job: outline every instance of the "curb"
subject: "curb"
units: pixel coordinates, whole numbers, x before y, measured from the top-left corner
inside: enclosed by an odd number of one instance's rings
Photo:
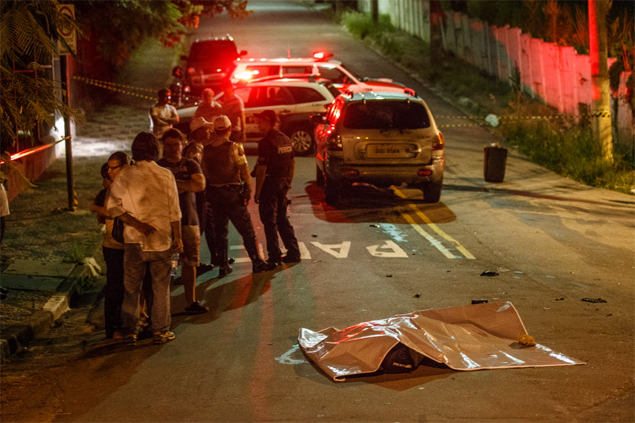
[[[64,279],[58,288],[58,292],[54,293],[41,310],[36,312],[27,318],[24,324],[13,330],[6,331],[0,340],[0,357],[3,362],[13,354],[19,351],[37,336],[45,331],[58,319],[70,309],[70,302],[73,297],[80,293],[80,283],[83,279],[82,274],[84,271],[84,265],[77,265],[68,277]]]

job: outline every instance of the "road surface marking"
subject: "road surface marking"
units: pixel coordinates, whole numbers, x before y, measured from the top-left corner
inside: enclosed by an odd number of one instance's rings
[[[304,242],[298,242],[299,250],[300,248],[301,258],[302,260],[306,260],[311,259],[311,255],[307,247]]]
[[[251,262],[251,259],[247,257],[243,257],[241,258],[235,258],[235,263],[250,262]],[[244,245],[233,245],[228,247],[231,250],[243,250],[245,249]],[[259,243],[258,245],[261,257],[264,257],[264,251],[263,244]]]
[[[282,364],[285,364],[294,365],[307,363],[307,360],[304,359],[300,360],[292,358],[291,355],[293,354],[300,349],[299,345],[297,344],[296,344],[289,350],[283,354],[279,357],[276,357],[275,360]]]
[[[388,257],[395,258],[397,257],[408,258],[407,253],[402,249],[393,241],[387,240],[384,245],[375,245],[366,247],[370,254],[375,257]],[[382,249],[384,251],[378,251]]]
[[[416,223],[410,215],[406,213],[401,213],[405,220],[418,232],[443,254],[449,259],[456,259],[455,255],[453,254],[442,245],[440,241],[435,238],[430,234],[423,229],[420,224]]]
[[[330,244],[326,245],[318,242],[312,242],[313,245],[330,254],[336,258],[347,258],[350,250],[351,242],[349,241],[345,241],[340,244]]]
[[[409,207],[431,228],[439,235],[451,243],[455,244],[457,250],[461,252],[467,259],[475,259],[475,256],[473,255],[464,247],[456,240],[446,233],[434,223],[433,224],[432,220],[415,205],[409,202]],[[398,196],[402,198],[407,199],[407,197],[398,189],[393,190]]]

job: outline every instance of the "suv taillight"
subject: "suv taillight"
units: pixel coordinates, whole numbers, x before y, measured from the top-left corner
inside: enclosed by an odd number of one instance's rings
[[[334,151],[339,151],[343,150],[342,138],[341,137],[338,133],[331,133],[327,138],[327,143],[329,150]]]
[[[444,138],[441,132],[439,132],[436,138],[433,142],[432,146],[432,150],[443,150],[445,142],[444,143]]]

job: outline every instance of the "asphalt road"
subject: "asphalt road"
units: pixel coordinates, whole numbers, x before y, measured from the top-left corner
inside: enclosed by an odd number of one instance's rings
[[[419,190],[399,189],[406,198],[366,188],[353,189],[338,209],[327,206],[314,182],[315,166],[312,157],[298,158],[297,175],[291,193],[290,215],[303,250],[303,262],[272,273],[253,275],[236,232],[231,232],[232,255],[237,258],[234,273],[223,279],[214,278],[216,270],[199,278],[198,294],[212,310],[207,315],[173,317],[176,340],[164,346],[142,344],[134,350],[113,344],[94,346],[75,360],[52,368],[40,377],[56,382],[55,399],[40,399],[53,411],[49,418],[56,421],[394,421],[634,421],[633,363],[635,244],[635,201],[632,196],[590,188],[553,174],[510,151],[505,182],[496,185],[483,181],[483,146],[498,140],[481,127],[445,129],[447,169],[441,203],[423,205]],[[337,384],[308,363],[297,347],[298,329],[343,328],[361,322],[419,310],[461,306],[478,299],[513,302],[529,331],[543,345],[588,364],[579,366],[459,372],[440,366],[422,366],[410,374],[361,377]],[[320,15],[292,2],[249,2],[255,13],[244,21],[232,22],[223,15],[201,23],[200,33],[231,34],[250,57],[268,57],[301,56],[325,47],[361,75],[391,77],[412,87],[424,97],[435,115],[456,115],[461,112],[426,89],[412,78]],[[183,287],[174,289],[174,310],[183,308]],[[252,216],[264,242],[256,208],[252,206]],[[484,270],[498,271],[499,277],[480,277]],[[603,298],[607,303],[581,302],[581,298]]]

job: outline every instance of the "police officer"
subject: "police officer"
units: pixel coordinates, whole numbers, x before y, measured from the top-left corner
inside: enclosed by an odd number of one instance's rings
[[[265,262],[259,255],[256,236],[247,206],[251,195],[251,180],[244,151],[242,145],[229,140],[231,132],[231,122],[227,116],[221,115],[214,120],[214,129],[215,135],[204,148],[202,166],[207,183],[206,194],[207,200],[212,209],[215,232],[215,243],[217,248],[219,260],[219,276],[224,276],[233,271],[228,262],[228,224],[230,220],[242,237],[245,248],[252,262],[252,269],[253,273],[272,270],[276,267]]]
[[[295,168],[295,162],[291,140],[284,134],[275,128],[277,121],[277,116],[273,110],[267,110],[255,115],[259,129],[266,134],[257,147],[259,155],[255,171],[256,181],[255,201],[259,204],[259,214],[265,230],[268,256],[268,263],[278,265],[282,262],[289,263],[299,262],[301,257],[297,239],[287,216],[287,209],[288,203],[287,194],[293,179]],[[286,256],[282,257],[278,238],[278,233],[281,237],[287,252]]]

